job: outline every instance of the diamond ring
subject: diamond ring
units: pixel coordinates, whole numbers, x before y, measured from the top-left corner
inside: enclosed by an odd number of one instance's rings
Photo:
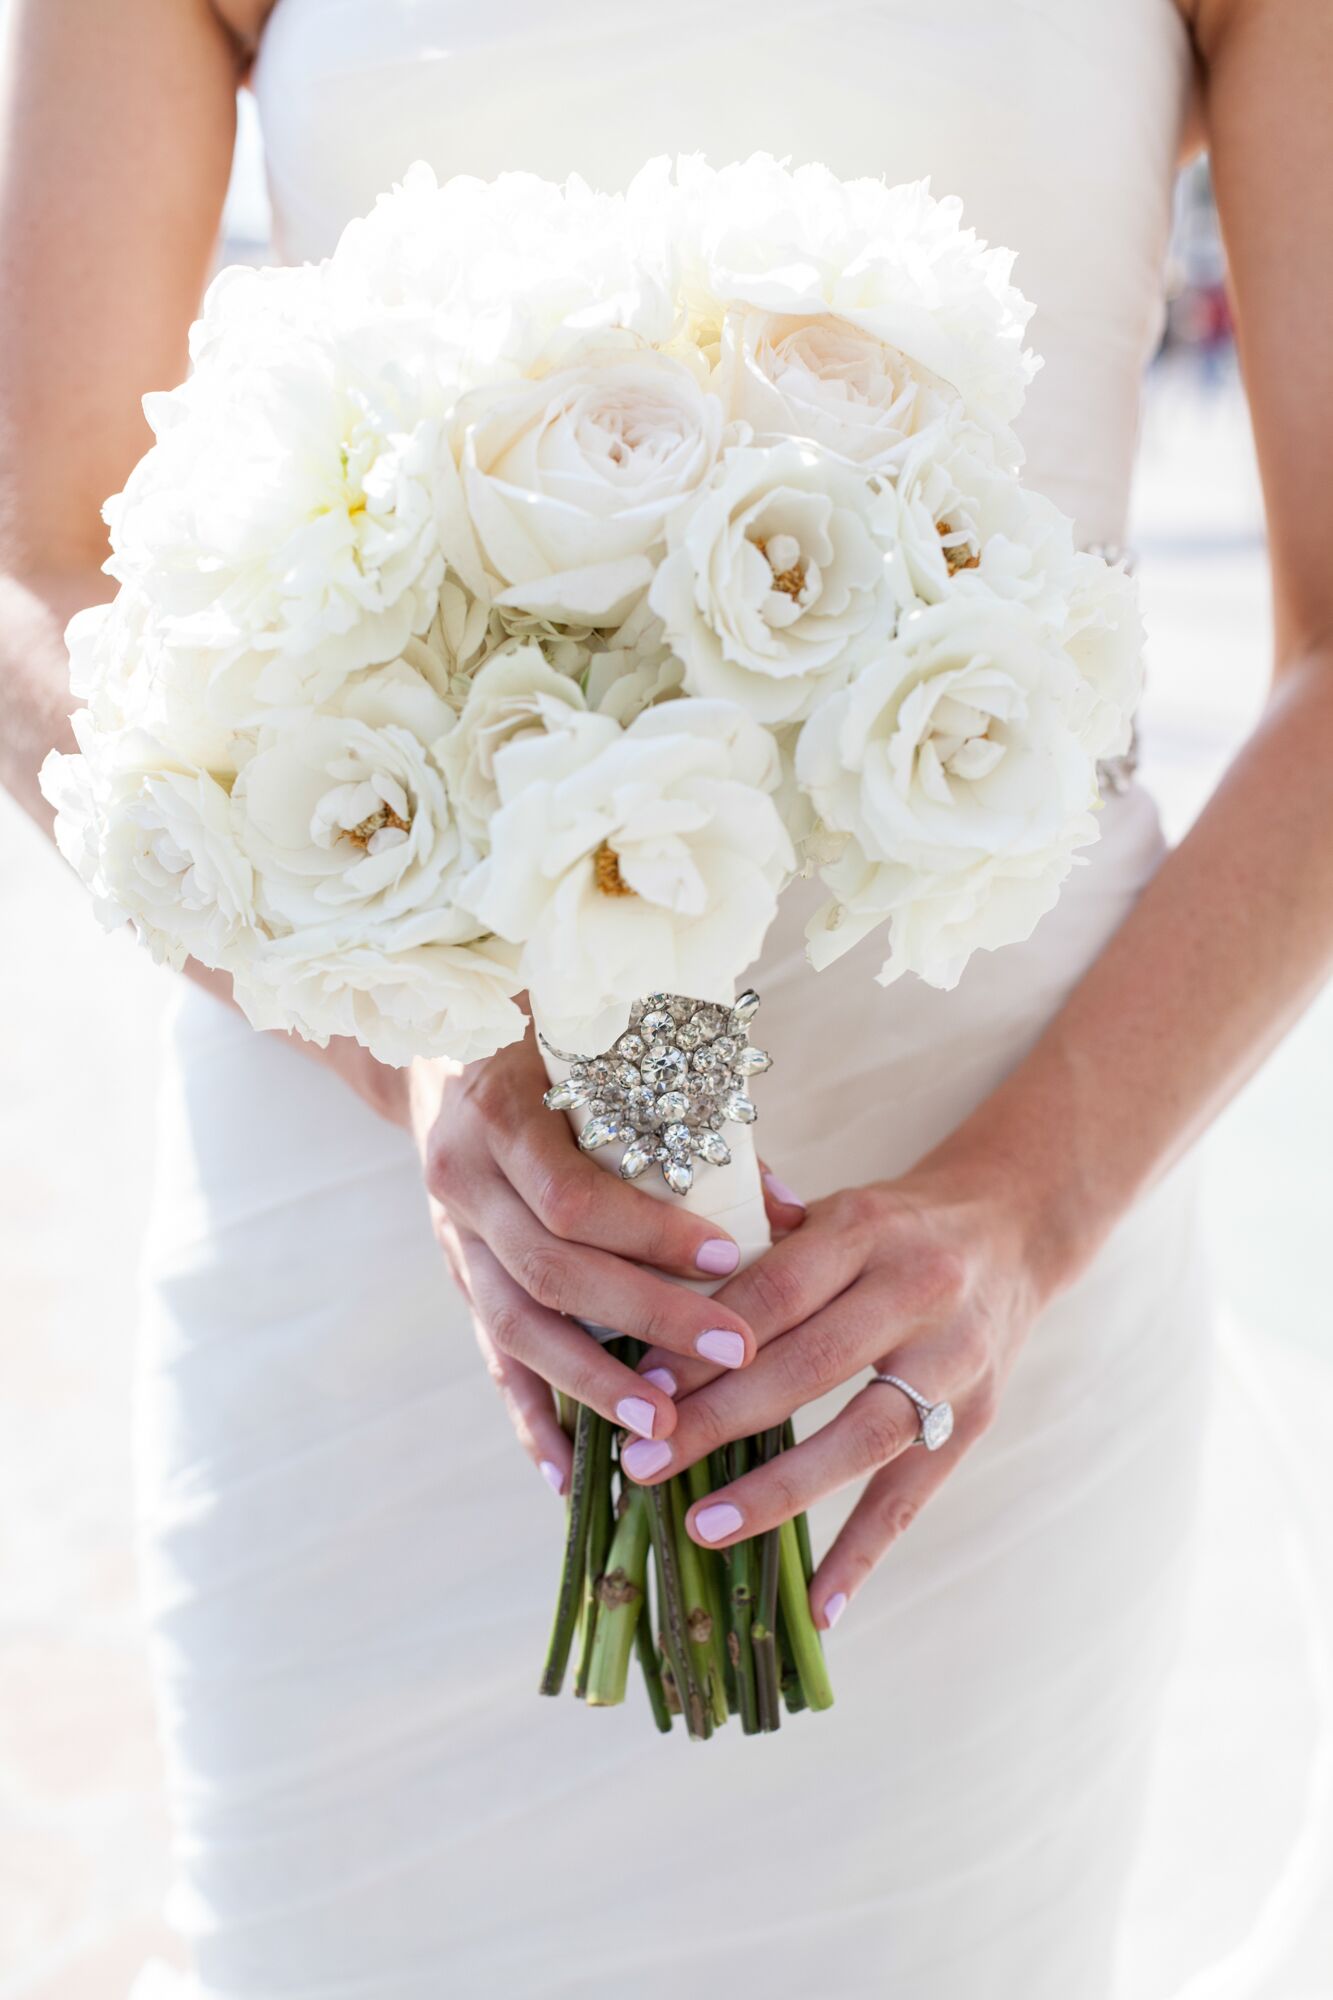
[[[951,1404],[946,1399],[933,1403],[901,1378],[891,1373],[875,1372],[871,1381],[895,1387],[909,1398],[917,1410],[920,1418],[920,1430],[914,1442],[922,1444],[932,1452],[945,1444],[953,1432],[954,1416]]]

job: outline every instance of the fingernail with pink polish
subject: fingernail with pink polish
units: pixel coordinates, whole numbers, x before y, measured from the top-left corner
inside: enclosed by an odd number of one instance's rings
[[[739,1262],[739,1249],[733,1242],[723,1239],[709,1239],[700,1246],[696,1253],[696,1265],[704,1273],[717,1276],[725,1276],[735,1271]]]
[[[652,1437],[656,1413],[654,1405],[647,1399],[627,1395],[616,1404],[616,1415],[622,1425],[644,1437]]]
[[[547,1482],[558,1495],[564,1493],[564,1476],[562,1470],[555,1462],[544,1459],[540,1462],[540,1471]]]
[[[636,1479],[649,1479],[671,1462],[671,1447],[663,1441],[639,1440],[628,1445],[622,1450],[621,1459],[624,1468]]]
[[[644,1380],[650,1382],[659,1388],[666,1394],[674,1398],[678,1391],[678,1383],[673,1374],[664,1367],[655,1367],[641,1371]]]
[[[745,1358],[745,1344],[742,1336],[733,1330],[725,1329],[709,1329],[698,1336],[695,1343],[696,1351],[705,1358],[727,1368],[738,1368],[743,1365]]]
[[[729,1503],[717,1503],[700,1509],[694,1517],[694,1530],[709,1544],[715,1543],[733,1534],[742,1526],[743,1517],[739,1509]]]
[[[826,1628],[830,1630],[836,1625],[846,1608],[848,1601],[846,1593],[836,1592],[826,1600],[824,1608]]]
[[[763,1176],[764,1183],[770,1193],[778,1202],[804,1210],[808,1205],[797,1195],[775,1174],[767,1171]]]

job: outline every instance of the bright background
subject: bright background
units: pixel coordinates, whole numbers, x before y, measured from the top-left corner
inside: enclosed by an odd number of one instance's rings
[[[123,938],[103,938],[64,868],[7,800],[0,799],[0,1106],[0,1293],[5,1305],[0,1353],[0,2000],[105,2000],[124,1995],[146,1955],[172,1952],[157,1915],[165,1885],[166,1833],[133,1587],[130,1439],[135,1267],[151,1169],[155,1052],[169,980]],[[1150,639],[1144,770],[1174,835],[1184,830],[1263,702],[1268,665],[1268,598],[1260,503],[1242,397],[1217,310],[1219,261],[1205,189],[1197,173],[1182,193],[1172,345],[1150,379],[1134,525]],[[1332,1355],[1324,1231],[1333,1174],[1333,995],[1326,995],[1208,1139],[1208,1207],[1218,1266],[1236,1317],[1268,1337],[1299,1373],[1301,1346]],[[228,226],[230,254],[261,255],[265,204],[248,100]],[[1312,1974],[1300,2000],[1327,2000]]]

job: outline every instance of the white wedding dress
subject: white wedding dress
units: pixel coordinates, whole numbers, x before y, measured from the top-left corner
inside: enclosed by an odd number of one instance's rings
[[[326,1074],[192,991],[176,1005],[149,1262],[139,1429],[145,1587],[179,1843],[174,1911],[208,2000],[541,2000],[763,1993],[775,2000],[1095,2000],[1121,1992],[1117,1941],[1187,1574],[1212,1357],[1212,1306],[1197,1252],[1188,1167],[1139,1205],[1081,1281],[1032,1330],[997,1423],[860,1593],[830,1645],[838,1706],[755,1745],[729,1729],[703,1752],[655,1734],[642,1703],[599,1715],[534,1695],[560,1544],[560,1515],[513,1439],[431,1238],[411,1147]],[[314,258],[415,158],[487,177],[512,166],[620,185],[649,154],[700,149],[719,163],[758,148],[959,194],[980,232],[1013,248],[1044,365],[1023,423],[1030,479],[1076,518],[1084,542],[1122,540],[1141,374],[1158,330],[1173,169],[1192,83],[1187,35],[1170,0],[680,0],[652,8],[636,0],[278,0],[255,73],[281,250]],[[875,985],[873,945],[816,977],[803,965],[801,896],[787,904],[755,974],[775,1065],[761,1096],[765,1155],[807,1197],[909,1167],[1012,1067],[1126,914],[1163,852],[1154,806],[1134,787],[1107,803],[1101,840],[1028,944],[976,960],[955,992]]]

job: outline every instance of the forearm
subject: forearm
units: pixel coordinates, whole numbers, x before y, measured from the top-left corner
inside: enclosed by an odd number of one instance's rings
[[[68,662],[63,636],[68,621],[77,610],[109,596],[114,586],[102,573],[94,556],[41,571],[9,570],[0,575],[0,782],[48,833],[53,813],[39,791],[38,773],[48,750],[73,748],[68,717],[75,704],[68,687]]]
[[[1284,673],[1265,717],[1187,838],[1166,860],[1130,915],[1021,1065],[935,1155],[936,1163],[967,1161],[1022,1191],[1020,1222],[1044,1289],[1058,1289],[1076,1276],[1133,1200],[1173,1165],[1245,1081],[1317,991],[1333,958],[1333,650],[1301,659]]]

